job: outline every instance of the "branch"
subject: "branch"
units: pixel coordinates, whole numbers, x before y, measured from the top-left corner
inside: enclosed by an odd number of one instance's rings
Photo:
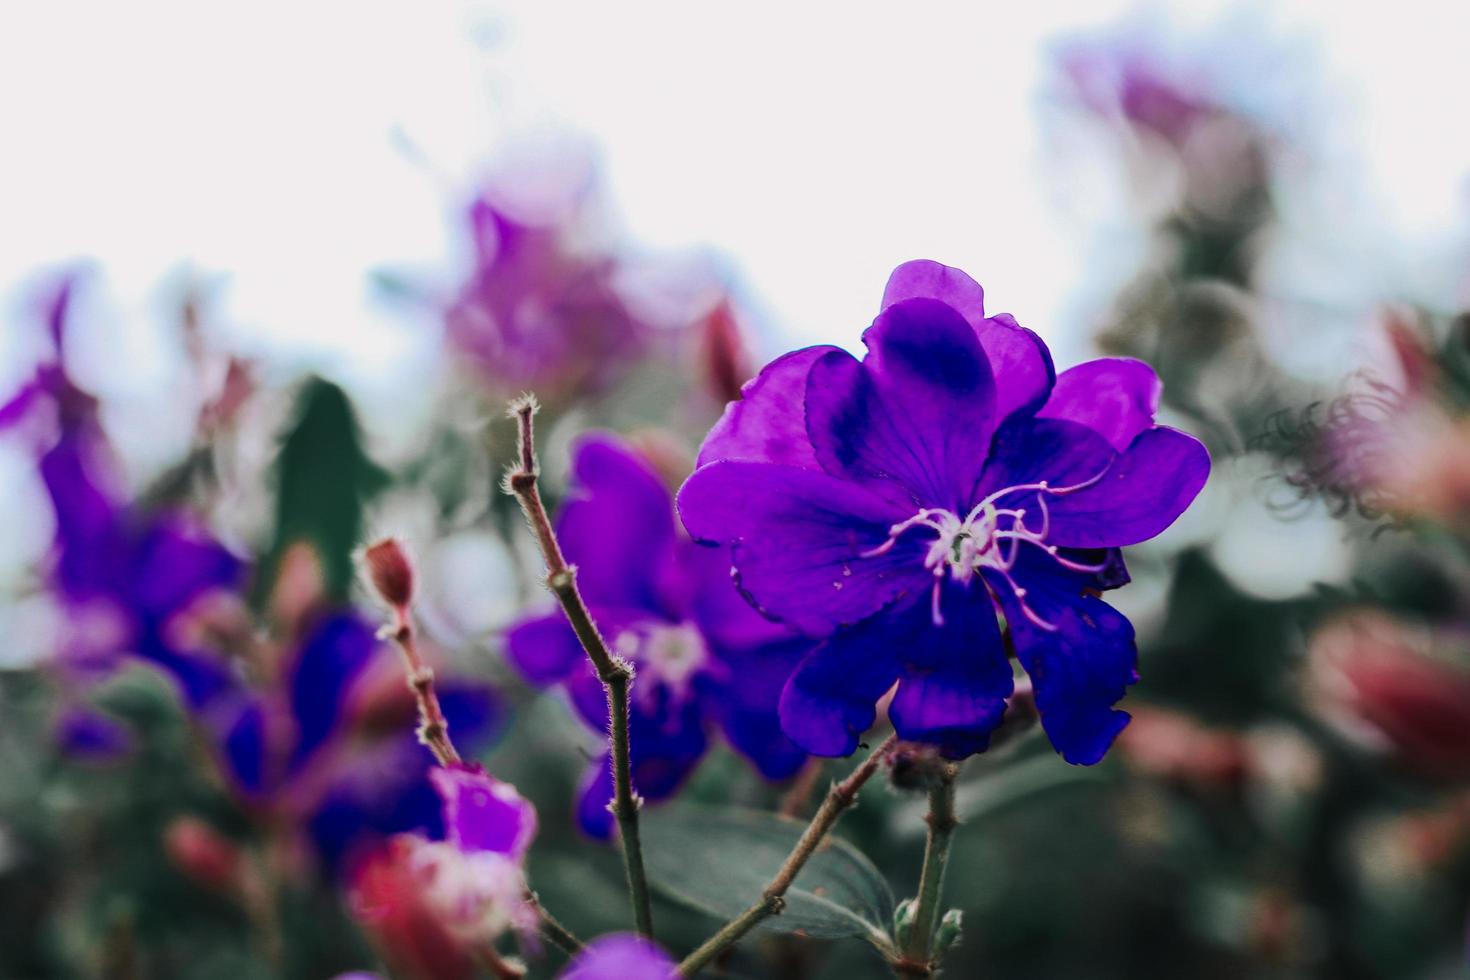
[[[758,900],[687,957],[679,966],[680,977],[692,977],[762,921],[781,912],[785,904],[784,895],[845,810],[854,805],[858,791],[873,775],[897,742],[897,735],[892,735],[876,749],[842,782],[833,784],[824,800],[799,840]]]
[[[638,815],[641,803],[632,786],[629,740],[629,715],[628,692],[633,676],[632,666],[611,654],[576,586],[576,568],[567,563],[540,495],[534,443],[533,418],[538,406],[532,396],[524,396],[512,404],[512,413],[519,425],[519,465],[506,474],[505,490],[516,497],[538,542],[547,568],[546,584],[558,600],[604,686],[609,704],[611,762],[615,795],[611,808],[618,825],[635,922],[639,934],[652,937],[651,899],[642,857]]]

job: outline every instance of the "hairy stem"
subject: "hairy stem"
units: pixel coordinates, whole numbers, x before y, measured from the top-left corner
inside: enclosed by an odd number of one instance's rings
[[[416,635],[408,608],[399,607],[394,610],[394,621],[391,634],[403,654],[409,687],[414,692],[421,724],[418,730],[419,740],[429,748],[442,767],[461,763],[461,758],[450,737],[447,722],[441,708],[434,685],[434,673],[422,660],[417,648]]]
[[[540,918],[541,927],[540,932],[549,941],[569,955],[575,955],[583,949],[584,945],[579,939],[547,910],[534,892],[528,890],[525,894],[525,900]]]
[[[678,967],[681,977],[692,977],[762,921],[781,912],[785,904],[784,896],[804,866],[822,843],[843,812],[854,805],[858,791],[874,774],[898,740],[895,734],[883,742],[843,782],[834,783],[797,843],[758,900],[726,925],[685,959]]]
[[[934,975],[935,967],[932,943],[940,912],[943,885],[953,831],[957,824],[954,807],[957,766],[946,765],[938,780],[928,793],[929,811],[926,819],[928,829],[918,894],[915,900],[913,921],[902,944],[901,955],[892,965],[897,976],[926,978]]]
[[[540,547],[547,570],[546,585],[557,598],[605,688],[609,705],[611,762],[615,796],[611,808],[618,825],[636,929],[644,936],[652,937],[651,899],[643,861],[639,825],[640,800],[632,786],[629,740],[629,689],[633,676],[632,665],[612,655],[595,624],[576,585],[576,569],[566,561],[539,492],[533,425],[536,403],[529,397],[523,397],[511,406],[519,426],[519,465],[506,476],[505,489],[517,498]]]

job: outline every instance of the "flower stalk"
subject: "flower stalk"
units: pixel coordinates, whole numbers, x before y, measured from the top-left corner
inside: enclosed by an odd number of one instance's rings
[[[722,928],[686,958],[679,966],[679,975],[686,978],[694,976],[762,921],[783,911],[785,903],[785,894],[807,862],[820,846],[843,813],[854,805],[859,790],[876,772],[883,761],[897,743],[897,735],[892,735],[876,749],[843,781],[834,783],[797,843],[758,900]]]
[[[433,670],[424,663],[418,649],[416,632],[411,615],[414,581],[412,566],[403,545],[396,539],[390,537],[371,545],[363,552],[362,561],[367,570],[369,580],[392,613],[392,622],[381,634],[392,638],[402,653],[409,687],[414,694],[420,720],[418,738],[433,754],[441,766],[460,764],[461,758],[450,737],[447,723],[435,690]]]
[[[651,897],[643,862],[639,825],[640,800],[632,786],[629,740],[629,689],[634,674],[631,665],[611,653],[592,618],[576,584],[576,569],[565,558],[539,492],[533,421],[538,406],[534,398],[526,395],[513,403],[511,410],[519,425],[519,464],[507,474],[504,489],[518,500],[537,541],[547,568],[546,584],[558,600],[605,689],[609,705],[611,762],[614,786],[614,800],[611,808],[618,826],[636,929],[644,937],[652,937]]]
[[[943,885],[949,855],[952,833],[958,822],[955,815],[955,780],[959,766],[947,763],[928,792],[929,811],[926,818],[928,829],[918,894],[915,900],[913,918],[906,935],[900,936],[900,955],[892,964],[895,974],[900,977],[927,978],[933,976],[936,970],[933,940],[940,913]]]

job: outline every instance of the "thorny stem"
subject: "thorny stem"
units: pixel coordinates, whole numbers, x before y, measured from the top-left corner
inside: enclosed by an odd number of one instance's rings
[[[539,898],[534,892],[528,890],[525,894],[525,900],[540,918],[542,935],[548,940],[569,955],[575,955],[583,949],[584,944],[540,903]]]
[[[576,586],[575,567],[567,563],[539,493],[533,424],[536,402],[528,395],[514,402],[511,409],[519,425],[519,465],[506,476],[505,489],[516,497],[539,544],[547,569],[546,584],[558,600],[604,686],[609,704],[611,762],[615,796],[611,809],[617,821],[636,928],[644,937],[653,937],[650,893],[643,862],[638,816],[641,801],[633,790],[629,746],[629,688],[634,673],[630,664],[611,654]]]
[[[394,621],[390,633],[403,654],[409,687],[414,693],[421,723],[418,732],[419,740],[429,748],[441,766],[460,764],[461,758],[450,737],[447,722],[441,708],[434,685],[434,673],[423,661],[417,649],[416,635],[408,607],[396,607],[394,611]]]
[[[953,831],[957,824],[955,813],[955,779],[958,769],[956,765],[946,765],[938,781],[929,791],[928,830],[918,893],[914,908],[914,917],[907,935],[903,940],[901,956],[892,963],[895,974],[902,977],[928,978],[934,974],[936,966],[932,943],[940,911],[943,884]]]
[[[694,976],[763,920],[781,913],[785,904],[784,895],[845,810],[854,805],[858,791],[873,775],[897,742],[897,735],[892,735],[876,749],[844,780],[833,785],[797,843],[758,900],[688,956],[679,966],[679,975],[686,978]]]

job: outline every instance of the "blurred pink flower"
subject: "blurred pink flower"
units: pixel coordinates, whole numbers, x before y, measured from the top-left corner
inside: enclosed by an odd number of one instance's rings
[[[1344,616],[1318,629],[1309,646],[1310,684],[1324,715],[1359,741],[1389,753],[1422,776],[1445,779],[1470,779],[1470,669],[1455,665],[1431,653],[1439,638],[1427,630],[1413,628],[1378,612],[1362,611]]]

